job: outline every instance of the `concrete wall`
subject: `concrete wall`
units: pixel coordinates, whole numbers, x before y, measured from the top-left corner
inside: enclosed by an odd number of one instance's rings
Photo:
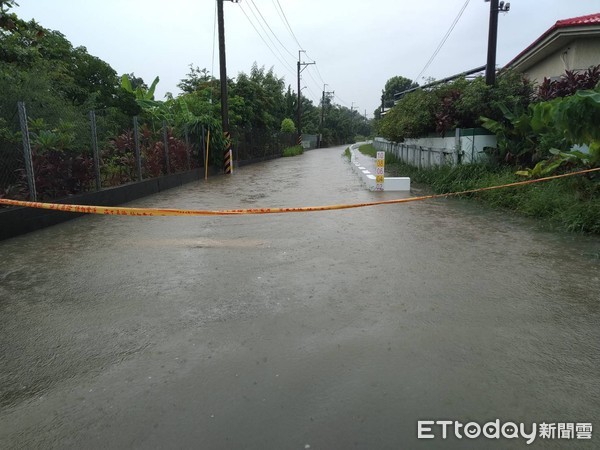
[[[112,206],[128,202],[197,180],[203,177],[202,169],[131,183],[94,192],[86,193],[58,200],[53,200],[52,203],[87,205]],[[80,216],[80,214],[33,208],[26,208],[16,207],[14,208],[0,209],[0,240],[5,239],[67,221]]]

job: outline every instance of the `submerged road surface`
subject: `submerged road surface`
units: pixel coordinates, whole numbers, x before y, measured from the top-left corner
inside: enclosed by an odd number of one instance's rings
[[[492,421],[524,423],[527,432],[543,422],[573,424],[572,438],[535,439],[534,448],[600,448],[600,239],[593,237],[569,236],[539,231],[533,223],[481,208],[473,202],[443,200],[342,211],[241,217],[119,217],[89,216],[0,243],[0,448],[86,448],[316,449],[491,448],[527,447],[525,438],[458,438],[450,427],[445,441],[440,425],[430,426],[434,439],[417,440],[419,419],[485,423]],[[397,198],[403,194],[367,192],[342,156],[340,147],[240,168],[231,178],[217,177],[136,201],[131,206],[213,209],[273,206],[306,206]],[[575,431],[575,424],[593,424],[592,440],[583,440],[589,427]]]

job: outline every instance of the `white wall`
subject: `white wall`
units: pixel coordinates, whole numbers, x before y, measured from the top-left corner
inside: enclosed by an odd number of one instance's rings
[[[456,137],[429,137],[417,139],[407,139],[402,143],[395,143],[379,137],[375,138],[373,144],[377,150],[382,150],[394,154],[397,158],[406,163],[419,167],[430,167],[448,164],[469,163],[487,160],[487,156],[484,152],[484,147],[497,147],[497,139],[495,135],[476,135]]]
[[[577,39],[571,42],[549,56],[525,70],[525,75],[532,81],[541,84],[545,77],[550,78],[556,78],[562,76],[566,70],[581,71],[600,64],[600,37],[591,37],[593,38]]]

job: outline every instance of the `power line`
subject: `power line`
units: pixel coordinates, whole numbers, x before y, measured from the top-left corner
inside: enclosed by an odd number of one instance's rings
[[[312,60],[314,68],[315,68],[320,79],[321,83],[320,83],[313,79],[315,81],[316,85],[320,86],[320,84],[327,84],[324,80],[320,73],[319,69],[318,69],[316,60],[313,58],[305,51],[306,52],[304,52],[308,59]]]
[[[315,66],[314,66],[316,70],[320,80],[322,83],[323,84],[328,84],[326,83],[325,83],[324,79],[321,74],[318,68],[318,65],[314,59],[307,54],[307,57],[315,61]]]
[[[304,47],[299,43],[299,42],[292,29],[280,3],[279,0],[274,0],[277,4],[278,7],[282,14],[283,15],[279,17],[282,17],[287,27],[295,41],[300,49]]]
[[[273,50],[269,45],[250,18],[243,8],[241,6],[241,2],[240,4],[240,8],[243,13],[263,42],[279,62],[284,65],[287,70],[289,70],[292,75],[295,75],[294,72],[293,68],[289,65],[289,63],[283,61]]]
[[[264,17],[262,22],[261,20],[249,3],[248,6],[251,12],[258,23],[258,24],[262,29],[265,35],[271,43],[273,47],[283,59],[284,60],[286,60],[286,56],[280,51],[278,46],[277,45],[270,36],[269,33],[263,24],[264,19]],[[261,15],[259,10],[258,12],[262,18],[262,13]]]
[[[306,87],[312,96],[312,102],[315,103],[315,99],[320,97],[315,94],[310,87],[311,86],[306,86]]]
[[[284,45],[277,35],[273,30],[266,19],[265,19],[263,15],[256,4],[255,4],[254,0],[250,0],[251,3],[254,7],[270,31],[277,41],[286,52],[295,60],[296,56]]]
[[[452,24],[444,36],[442,40],[429,60],[419,74],[413,81],[417,82],[429,67],[449,37],[458,22],[462,16],[464,12],[470,1],[471,0],[466,0],[463,6],[454,20]]]
[[[250,10],[254,16],[260,26],[264,32],[266,36],[272,44],[275,49],[279,54],[281,57],[280,62],[286,64],[289,69],[293,72],[293,67],[289,64],[285,58],[285,56],[281,52],[277,46],[270,37],[269,34],[252,8],[249,6]],[[273,52],[273,50],[269,45],[269,49]],[[243,7],[242,9],[241,4],[240,2],[240,7],[243,11]],[[258,33],[258,31],[255,26],[256,31],[257,30]],[[268,45],[266,42],[264,43]]]
[[[337,98],[344,106],[348,107],[348,103],[343,100],[336,94],[334,94],[335,98]]]
[[[311,70],[307,71],[308,74],[311,79],[316,87],[320,90],[321,84],[319,83],[317,82],[310,71]],[[322,83],[322,84],[326,84],[327,83]]]

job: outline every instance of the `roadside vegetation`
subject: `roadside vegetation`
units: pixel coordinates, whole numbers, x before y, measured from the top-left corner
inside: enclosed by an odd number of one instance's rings
[[[296,146],[285,148],[283,151],[283,157],[291,157],[300,155],[304,153],[304,148],[300,145],[296,145]]]
[[[90,54],[85,47],[74,47],[63,33],[45,28],[34,20],[24,21],[13,12],[15,0],[0,0],[0,154],[0,197],[27,198],[28,190],[22,159],[22,141],[16,103],[24,101],[29,118],[36,186],[41,199],[57,198],[95,189],[89,115],[94,110],[97,118],[102,187],[108,187],[136,180],[136,164],[133,154],[133,116],[138,117],[144,178],[165,174],[163,122],[168,126],[167,138],[172,171],[186,169],[189,156],[193,167],[204,164],[203,155],[206,140],[210,132],[209,165],[222,168],[224,141],[222,137],[220,107],[220,82],[207,70],[192,64],[178,86],[181,92],[174,94],[168,93],[163,100],[154,97],[160,77],[147,82],[133,73],[119,74],[106,62]],[[241,160],[277,155],[294,140],[297,126],[291,118],[296,116],[298,104],[297,94],[272,70],[255,63],[248,73],[241,72],[228,82],[230,129],[236,156]],[[357,134],[372,136],[372,124],[356,111],[333,103],[332,96],[326,96],[322,104],[317,105],[301,95],[302,133],[323,135],[322,146],[348,144]],[[195,148],[193,155],[186,154],[191,146]]]
[[[375,158],[377,157],[377,151],[372,144],[363,144],[358,148],[361,153],[368,156]],[[396,157],[393,154],[385,152],[385,165],[389,164],[394,163],[398,161]]]
[[[497,135],[498,143],[497,148],[487,148],[485,162],[455,167],[448,166],[423,170],[398,162],[388,161],[386,156],[386,172],[393,176],[409,176],[414,182],[428,185],[436,194],[474,189],[581,170],[600,167],[600,66],[579,73],[567,72],[558,80],[545,80],[538,88],[513,72],[502,73],[495,87],[486,86],[482,77],[471,81],[462,79],[426,90],[418,89],[406,95],[383,117],[376,122],[377,134],[395,142],[430,135],[442,136],[458,128],[484,127]],[[494,207],[505,208],[546,221],[563,230],[600,233],[600,173],[513,188],[485,192],[472,196]],[[374,157],[374,149],[364,145],[360,150]]]
[[[525,216],[539,219],[551,228],[564,231],[575,232],[600,233],[600,181],[598,176],[577,176],[569,178],[504,189],[481,192],[463,196],[478,200],[492,207],[514,211]],[[523,181],[523,177],[517,176],[511,168],[499,166],[494,167],[484,164],[463,165],[454,167],[446,166],[429,169],[421,169],[399,162],[386,164],[386,176],[409,176],[412,182],[425,187],[438,194],[462,191]]]

